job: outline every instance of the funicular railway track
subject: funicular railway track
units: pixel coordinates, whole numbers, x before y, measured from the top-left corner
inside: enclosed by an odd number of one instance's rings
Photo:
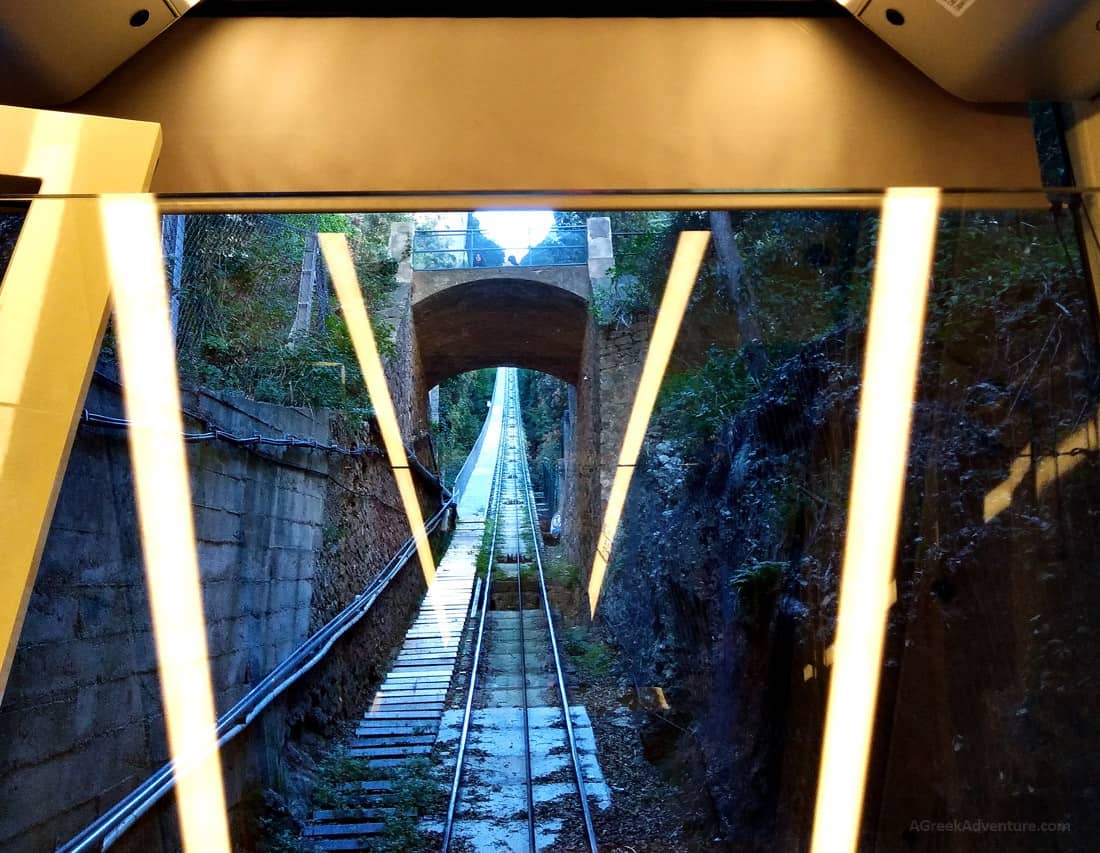
[[[539,850],[566,821],[582,821],[589,850],[598,850],[585,779],[544,576],[540,536],[530,478],[515,372],[507,371],[502,433],[488,512],[492,525],[487,576],[474,612],[478,613],[464,706],[462,710],[454,770],[443,829],[442,849],[447,853],[458,840],[475,849],[503,844],[509,849]],[[570,772],[559,772],[563,752]],[[513,587],[515,610],[510,608]],[[486,813],[478,815],[479,803]]]
[[[504,370],[483,433],[485,447],[470,457],[472,476],[459,501],[459,516],[454,536],[402,646],[347,747],[347,756],[366,762],[371,778],[341,785],[343,807],[315,809],[302,838],[315,850],[372,850],[386,832],[387,821],[403,809],[395,794],[395,782],[412,763],[429,759],[454,762],[445,820],[422,822],[422,831],[443,829],[442,850],[537,850],[546,848],[566,823],[583,827],[589,850],[597,850],[585,779],[586,767],[597,803],[608,802],[585,710],[568,705],[563,671],[544,578],[540,536],[526,455],[515,370]],[[487,575],[479,578],[476,568],[486,529],[489,533]],[[578,749],[577,727],[586,739]]]

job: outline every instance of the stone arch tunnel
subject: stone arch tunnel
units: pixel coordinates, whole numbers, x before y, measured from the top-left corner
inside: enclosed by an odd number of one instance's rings
[[[416,271],[412,277],[412,315],[425,386],[430,388],[456,374],[484,367],[503,365],[525,367],[553,375],[574,386],[580,377],[582,356],[589,326],[591,287],[587,265],[547,267],[512,267]]]

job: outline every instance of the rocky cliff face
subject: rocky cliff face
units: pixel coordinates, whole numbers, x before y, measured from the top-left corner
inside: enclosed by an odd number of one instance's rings
[[[1098,499],[1097,357],[1088,292],[1075,277],[1054,276],[937,293],[931,305],[916,408],[896,569],[898,602],[891,612],[864,824],[865,845],[877,849],[1063,849],[1097,834],[1096,786],[1087,776],[1100,736],[1086,718],[1100,698],[1093,675],[1100,653],[1090,615],[1100,601],[1096,572]],[[745,400],[700,454],[686,453],[675,436],[652,429],[631,493],[601,611],[636,684],[661,686],[669,702],[668,724],[654,717],[645,736],[651,756],[711,800],[723,839],[738,849],[806,849],[809,843],[845,529],[863,347],[860,321],[803,345]],[[920,821],[956,819],[1070,821],[1072,834],[936,834],[921,830]]]

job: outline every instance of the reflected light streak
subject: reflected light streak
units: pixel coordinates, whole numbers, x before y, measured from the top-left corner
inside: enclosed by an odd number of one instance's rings
[[[591,614],[595,616],[615,537],[618,530],[635,466],[687,304],[700,268],[710,235],[710,231],[683,231],[680,236],[669,274],[632,407],[593,560],[588,590]]]
[[[133,426],[129,433],[136,495],[170,751],[176,767],[179,816],[184,848],[195,853],[230,851],[219,755],[216,747],[214,705],[210,681],[205,626],[194,537],[189,479],[182,437],[183,428],[160,240],[159,214],[151,195],[111,196],[99,200],[105,253],[112,290],[126,410]]]
[[[1029,445],[1011,464],[1008,478],[989,492],[985,497],[983,504],[983,520],[987,523],[1010,506],[1015,490],[1023,481],[1030,470],[1033,450],[1033,445]]]
[[[37,341],[49,291],[47,284],[58,248],[65,217],[73,203],[48,199],[35,201],[29,208],[21,230],[22,241],[13,254],[4,277],[8,282],[22,282],[21,286],[0,287],[0,476],[7,476],[4,471],[16,418],[15,408],[21,404],[32,355]],[[63,118],[40,112],[35,118],[24,165],[19,174],[41,177],[41,193],[66,192],[71,185],[80,137]]]
[[[1072,472],[1088,457],[1087,451],[1096,451],[1100,445],[1100,410],[1095,417],[1087,421],[1071,435],[1059,442],[1053,455],[1040,455],[1036,458],[1034,444],[1029,444],[1011,463],[1008,478],[989,492],[984,499],[984,521],[988,523],[1011,505],[1015,491],[1031,470],[1034,462],[1036,495],[1040,495],[1056,481]]]
[[[346,236],[340,233],[320,233],[318,241],[343,313],[364,379],[414,541],[423,573],[430,595],[435,578],[435,565],[419,502],[409,467],[397,418]],[[440,599],[430,596],[444,642],[450,642],[450,633]]]
[[[831,677],[811,848],[814,853],[855,851],[857,845],[888,610],[894,597],[891,584],[908,449],[911,419],[940,198],[939,190],[928,188],[888,189],[883,204],[865,358],[843,570],[841,579],[833,671]]]

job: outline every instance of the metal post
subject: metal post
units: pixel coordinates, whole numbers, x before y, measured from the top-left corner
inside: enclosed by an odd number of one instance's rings
[[[184,258],[185,216],[180,214],[163,215],[161,230],[163,255],[168,273],[170,322],[172,334],[176,337],[178,329],[181,291],[182,267]]]
[[[312,304],[317,268],[318,246],[317,235],[314,231],[305,235],[305,243],[298,295],[297,310],[290,334],[289,343],[292,346],[302,337],[309,333],[312,315]]]

